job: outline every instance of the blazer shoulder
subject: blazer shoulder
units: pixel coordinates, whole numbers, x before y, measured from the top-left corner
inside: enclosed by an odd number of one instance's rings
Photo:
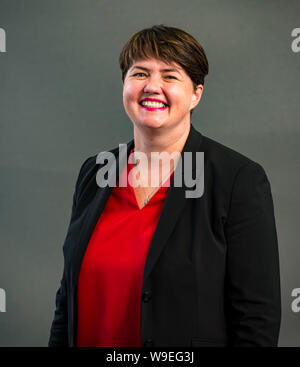
[[[241,174],[245,174],[249,178],[257,174],[261,177],[263,176],[268,179],[265,170],[262,165],[249,157],[211,138],[202,135],[202,139],[201,149],[204,153],[205,166],[206,172],[211,172],[218,182],[222,185],[232,187],[233,183]]]
[[[218,166],[222,166],[226,169],[230,167],[240,170],[239,169],[248,165],[260,166],[262,169],[262,166],[251,158],[223,144],[213,139],[206,136],[202,135],[202,141],[201,148],[204,153],[207,160],[211,163]]]
[[[97,158],[100,152],[99,153],[88,157],[85,160],[81,166],[77,180],[76,187],[77,196],[79,197],[86,187],[92,186],[96,185],[96,182],[95,177],[99,168],[99,164],[97,164]],[[107,151],[117,155],[118,147]]]

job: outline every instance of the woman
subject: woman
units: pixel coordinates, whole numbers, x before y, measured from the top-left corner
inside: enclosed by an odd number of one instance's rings
[[[134,126],[134,139],[128,143],[122,154],[117,147],[109,152],[117,160],[107,166],[105,161],[96,156],[88,158],[81,167],[73,199],[72,215],[64,247],[64,272],[56,298],[56,309],[51,331],[49,346],[235,346],[277,346],[281,316],[280,282],[277,238],[270,184],[263,168],[258,163],[203,135],[194,128],[190,120],[192,112],[199,102],[203,91],[204,79],[208,72],[208,62],[203,48],[191,35],[179,29],[161,25],[139,31],[124,46],[119,59],[122,72],[124,108]],[[201,181],[203,175],[196,177],[200,151],[204,153],[204,190],[198,195],[185,195],[192,187],[186,183],[187,175]],[[175,157],[166,173],[167,159],[158,160],[152,157],[152,152],[165,153],[168,158],[175,152]],[[140,165],[134,175],[129,175],[143,159],[135,159],[140,154],[146,157],[146,164]],[[183,178],[181,186],[174,185],[174,178],[178,171]],[[160,179],[152,186],[151,177]],[[192,163],[184,161],[185,154]]]

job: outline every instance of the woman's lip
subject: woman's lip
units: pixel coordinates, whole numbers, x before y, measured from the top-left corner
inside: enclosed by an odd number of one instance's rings
[[[168,105],[167,103],[163,101],[158,99],[149,98],[145,98],[143,99],[138,103],[143,103],[141,102],[146,101],[157,102],[162,103],[166,105]]]
[[[146,106],[140,105],[141,107],[147,110],[152,111],[160,110],[164,110],[168,108],[168,106],[155,108]]]

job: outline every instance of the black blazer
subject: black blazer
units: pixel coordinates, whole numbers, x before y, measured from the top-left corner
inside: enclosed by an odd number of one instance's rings
[[[185,193],[190,187],[176,187],[172,181],[149,249],[144,271],[141,298],[141,346],[148,346],[277,346],[281,319],[281,297],[278,246],[270,184],[262,166],[237,152],[199,133],[192,125],[183,152],[204,152],[204,194],[198,198],[186,198]],[[97,154],[87,159],[82,166],[77,181],[73,201],[71,220],[63,247],[64,257],[64,269],[60,287],[56,295],[56,308],[50,334],[49,346],[76,346],[77,307],[76,302],[77,282],[82,261],[90,237],[112,189],[108,186],[102,188],[97,185],[96,175],[100,165],[96,163]],[[132,139],[127,145],[127,156],[117,158],[117,178],[119,165],[123,167],[134,144]],[[110,151],[117,155],[118,148]]]

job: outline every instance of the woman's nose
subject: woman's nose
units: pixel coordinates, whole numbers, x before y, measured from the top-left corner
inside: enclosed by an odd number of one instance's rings
[[[145,92],[149,93],[160,92],[161,88],[161,79],[157,77],[149,77],[146,81],[144,89]]]

